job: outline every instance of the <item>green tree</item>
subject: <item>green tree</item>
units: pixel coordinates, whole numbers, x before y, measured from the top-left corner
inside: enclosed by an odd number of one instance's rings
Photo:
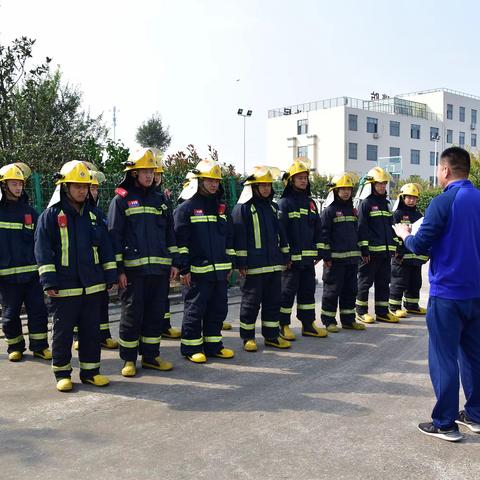
[[[160,115],[156,113],[138,127],[136,135],[136,141],[143,147],[154,147],[159,149],[163,152],[168,148],[171,142],[171,136],[169,132],[169,127],[164,126]]]
[[[324,199],[327,197],[329,188],[328,185],[331,180],[332,176],[321,175],[317,173],[313,173],[310,177],[311,193],[313,197],[318,198]]]

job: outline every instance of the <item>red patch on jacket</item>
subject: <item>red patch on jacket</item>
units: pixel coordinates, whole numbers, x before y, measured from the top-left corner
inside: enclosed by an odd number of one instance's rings
[[[123,198],[124,198],[128,195],[128,191],[120,187],[118,187],[115,189],[115,193]]]
[[[316,211],[316,206],[314,201],[310,201],[310,210],[314,212]]]
[[[64,213],[60,213],[57,218],[58,226],[61,228],[66,228],[67,226],[67,217]]]
[[[24,224],[27,225],[32,225],[33,221],[32,219],[32,215],[30,214],[25,214],[24,217]]]
[[[226,206],[225,204],[219,204],[218,207],[218,214],[221,215],[225,214]]]
[[[204,211],[201,209],[194,209],[193,212],[194,215],[204,215]]]

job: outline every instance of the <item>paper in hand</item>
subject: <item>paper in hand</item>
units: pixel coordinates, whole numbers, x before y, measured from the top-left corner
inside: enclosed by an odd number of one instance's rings
[[[423,222],[424,217],[421,217],[420,219],[415,222],[411,225],[411,234],[415,236],[418,231]]]

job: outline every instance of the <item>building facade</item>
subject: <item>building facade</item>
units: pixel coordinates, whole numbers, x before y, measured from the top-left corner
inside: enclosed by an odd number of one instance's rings
[[[373,95],[373,99],[364,100],[347,97],[341,97],[276,109],[268,111],[267,132],[267,150],[268,164],[285,167],[298,156],[310,158],[312,169],[322,174],[334,174],[343,171],[352,171],[361,175],[377,164],[386,165],[403,178],[414,174],[432,182],[435,169],[435,154],[450,146],[457,145],[478,152],[478,131],[477,118],[480,111],[480,97],[446,89],[436,89],[383,98]]]

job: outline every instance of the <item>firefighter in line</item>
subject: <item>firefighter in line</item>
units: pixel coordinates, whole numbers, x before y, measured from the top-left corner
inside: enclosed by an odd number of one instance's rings
[[[44,300],[43,291],[39,282],[38,268],[34,254],[34,234],[38,221],[38,213],[29,203],[28,197],[24,190],[25,182],[31,173],[30,169],[27,165],[20,163],[14,163],[1,167],[0,172],[0,291],[2,300],[3,330],[8,348],[8,357],[10,361],[15,362],[22,360],[25,349],[25,343],[20,316],[22,306],[24,303],[28,319],[28,325],[29,347],[34,356],[46,360],[51,360],[52,356],[48,346],[47,334],[48,330],[48,315]]]
[[[245,279],[242,289],[242,295],[240,311],[240,335],[243,340],[245,350],[251,352],[257,351],[257,344],[255,340],[255,323],[261,306],[262,335],[266,346],[283,349],[291,346],[290,342],[280,337],[279,332],[280,303],[281,299],[281,273],[290,262],[289,248],[287,240],[278,218],[278,206],[273,200],[274,192],[272,186],[274,178],[279,176],[280,170],[270,167],[255,167],[244,183],[244,188],[232,213],[234,229],[234,242],[240,276]]]
[[[353,189],[359,178],[354,174],[346,172],[338,176],[332,178],[328,195],[321,216],[321,246],[320,251],[324,262],[323,275],[323,290],[321,316],[322,321],[328,332],[335,333],[339,331],[336,320],[337,306],[340,310],[340,319],[343,329],[358,330],[364,330],[366,326],[355,321],[355,300],[357,293],[357,278],[358,264],[361,257],[361,253],[358,244],[358,225],[357,212],[353,205],[352,197]]]
[[[320,219],[316,203],[310,196],[309,165],[305,158],[297,158],[283,176],[285,187],[281,198],[278,203],[279,207],[280,219],[290,247],[291,267],[282,273],[282,287],[280,317],[280,335],[286,340],[295,340],[295,335],[290,328],[290,318],[295,297],[297,297],[297,318],[302,322],[302,336],[324,337],[328,335],[326,329],[315,326],[315,292],[316,288],[315,267],[319,260],[320,236]]]
[[[375,308],[376,320],[391,323],[395,323],[399,321],[398,317],[389,311],[389,286],[391,270],[391,258],[397,250],[397,243],[392,227],[392,214],[387,192],[387,187],[392,177],[379,166],[370,170],[360,183],[356,198],[361,200],[358,207],[358,222],[359,242],[362,259],[358,274],[358,292],[356,302],[356,318],[364,323],[375,323],[375,318],[368,313],[368,300],[369,290],[374,283],[375,289]]]
[[[132,153],[126,162],[124,179],[115,191],[116,195],[110,205],[108,215],[108,227],[114,246],[119,275],[118,279],[121,304],[121,312],[119,332],[120,356],[124,363],[121,373],[125,377],[132,377],[136,375],[136,360],[138,354],[142,355],[142,368],[163,371],[172,370],[173,364],[160,358],[160,344],[170,285],[170,281],[174,280],[178,274],[175,259],[177,251],[174,234],[172,213],[163,194],[157,191],[154,182],[155,169],[160,168],[161,152],[154,148],[145,148]]]
[[[212,160],[201,160],[195,169],[187,175],[187,181],[180,195],[181,204],[174,211],[175,229],[180,260],[180,277],[184,290],[184,314],[182,326],[181,354],[194,363],[205,363],[208,356],[226,359],[234,358],[234,351],[223,346],[221,330],[223,322],[226,318],[228,309],[227,294],[228,280],[231,274],[235,257],[233,241],[233,227],[223,199],[222,174],[220,165]]]
[[[100,374],[100,331],[102,298],[106,289],[111,288],[116,281],[116,265],[111,243],[104,224],[88,200],[89,187],[92,180],[89,169],[83,161],[70,161],[65,164],[55,176],[57,186],[48,207],[40,216],[35,235],[35,255],[39,268],[40,282],[44,290],[50,298],[53,314],[52,367],[57,383],[57,390],[64,392],[72,390],[71,365],[73,330],[75,325],[79,325],[79,355],[80,377],[82,382],[101,387],[109,384],[108,378]]]
[[[426,309],[419,306],[419,297],[422,284],[422,265],[428,261],[428,256],[424,255],[417,255],[407,250],[401,240],[398,252],[392,260],[391,271],[390,297],[389,301],[390,305],[390,309],[397,317],[402,318],[406,317],[408,313],[419,315],[425,315]],[[402,186],[400,193],[394,206],[393,223],[410,225],[421,219],[424,216],[417,210],[417,204],[420,193],[420,188],[419,184],[409,183]]]

